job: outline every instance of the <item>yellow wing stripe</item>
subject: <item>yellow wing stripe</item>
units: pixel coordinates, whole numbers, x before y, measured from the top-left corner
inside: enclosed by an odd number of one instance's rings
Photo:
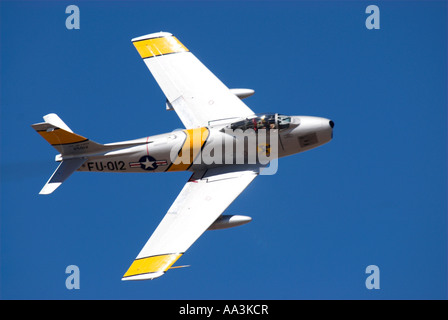
[[[57,145],[75,143],[85,141],[89,140],[88,139],[84,137],[71,132],[69,132],[63,129],[57,128],[53,129],[55,130],[49,131],[44,130],[42,131],[37,131],[44,139],[52,145]]]
[[[189,51],[175,36],[171,36],[155,38],[132,42],[143,59],[167,54],[181,52],[185,52]]]
[[[148,273],[161,272],[165,272],[183,255],[180,253],[176,254],[170,254],[154,256],[138,259],[134,260],[134,261],[128,270],[124,275],[123,278],[131,276],[139,275]]]
[[[201,151],[209,135],[209,130],[205,127],[200,128],[190,129],[184,130],[186,137],[184,144],[179,152],[178,156],[167,170],[168,172],[177,171],[187,171]]]

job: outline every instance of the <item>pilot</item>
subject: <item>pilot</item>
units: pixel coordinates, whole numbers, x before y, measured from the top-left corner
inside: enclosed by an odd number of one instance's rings
[[[257,122],[255,118],[253,118],[252,121],[254,131],[257,131]]]

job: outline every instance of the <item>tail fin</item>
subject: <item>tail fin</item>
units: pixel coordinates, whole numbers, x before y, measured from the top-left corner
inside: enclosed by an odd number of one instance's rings
[[[40,192],[40,194],[50,194],[57,188],[75,171],[85,162],[87,158],[82,156],[88,153],[93,153],[104,148],[104,146],[75,133],[55,114],[51,113],[43,117],[45,122],[34,124],[32,126],[40,135],[58,151],[60,152],[62,161],[56,170],[47,182]],[[63,158],[68,156],[68,158]]]
[[[105,154],[110,151],[149,143],[147,139],[139,139],[135,140],[109,144],[105,145],[97,143],[73,132],[56,114],[52,113],[43,117],[45,122],[34,124],[32,126],[37,132],[60,153],[55,159],[62,162],[53,174],[40,192],[40,194],[50,194],[58,187],[75,171],[86,161],[89,156]]]
[[[73,132],[56,114],[52,113],[43,117],[45,122],[34,124],[32,126],[40,135],[58,151],[60,152],[62,156],[75,156],[79,154],[94,152],[97,150],[102,149],[103,145],[99,144]]]

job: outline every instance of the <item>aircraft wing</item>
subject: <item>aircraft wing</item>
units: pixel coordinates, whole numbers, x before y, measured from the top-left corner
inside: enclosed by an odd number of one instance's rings
[[[211,72],[177,39],[172,34],[165,32],[159,32],[132,39],[134,45],[167,98],[167,109],[173,108],[187,129],[209,125],[209,121],[248,116],[255,113],[237,97]]]
[[[250,167],[246,165],[236,172],[234,166],[228,168],[222,167],[208,170],[204,172],[195,172],[183,188],[163,219],[121,280],[144,280],[157,278],[164,274],[186,251],[216,220],[222,213],[252,181],[259,173],[258,168],[254,166]]]

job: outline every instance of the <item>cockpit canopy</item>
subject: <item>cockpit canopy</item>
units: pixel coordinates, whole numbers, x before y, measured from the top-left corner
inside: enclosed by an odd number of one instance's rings
[[[248,117],[244,119],[233,123],[228,126],[233,130],[238,129],[246,130],[248,129],[252,129],[256,131],[260,129],[264,129],[268,130],[273,129],[285,129],[290,127],[291,121],[291,117],[289,116],[281,115],[276,113],[274,114],[256,114]]]

